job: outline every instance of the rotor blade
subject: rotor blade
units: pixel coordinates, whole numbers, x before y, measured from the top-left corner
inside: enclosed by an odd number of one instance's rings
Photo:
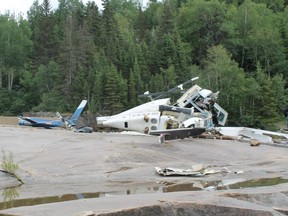
[[[198,79],[199,79],[199,77],[195,77],[191,79],[173,88],[165,92],[164,93],[164,94],[157,96],[159,97],[153,98],[155,99],[159,98],[169,93],[174,92],[174,91],[179,89],[182,90],[183,90],[183,86],[185,86],[185,85]]]
[[[142,98],[144,97],[148,97],[152,100],[153,100],[163,97],[163,96],[168,94],[171,93],[175,93],[181,91],[183,91],[183,86],[185,86],[185,85],[198,79],[200,77],[195,77],[191,79],[171,89],[167,91],[163,92],[149,93],[151,92],[147,91],[143,94],[142,95],[138,95],[138,97]],[[156,96],[154,99],[153,96]]]

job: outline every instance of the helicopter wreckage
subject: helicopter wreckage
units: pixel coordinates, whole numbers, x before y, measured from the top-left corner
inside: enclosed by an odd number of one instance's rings
[[[175,139],[180,138],[182,139],[187,137],[200,135],[207,130],[211,129],[216,126],[224,126],[227,119],[228,113],[216,102],[219,92],[214,93],[210,90],[201,88],[201,87],[195,84],[181,95],[175,104],[171,105],[170,98],[158,99],[161,95],[156,98],[152,99],[151,94],[145,92],[144,96],[151,97],[151,101],[138,106],[118,114],[111,116],[96,117],[97,124],[102,126],[116,128],[123,130],[133,131],[145,134],[154,135],[165,135],[165,139]],[[172,92],[178,89],[183,90],[183,86],[198,79],[198,76],[166,92],[167,93]]]
[[[242,127],[224,127],[227,120],[228,114],[217,102],[219,91],[214,93],[211,90],[202,88],[199,85],[192,83],[199,78],[195,77],[160,95],[155,98],[151,97],[156,94],[145,93],[140,97],[149,97],[151,101],[140,105],[115,115],[109,116],[104,116],[96,117],[96,121],[98,125],[105,127],[115,128],[126,131],[132,131],[144,134],[153,135],[158,135],[161,144],[168,139],[183,139],[189,137],[195,137],[199,136],[207,131],[214,139],[218,137],[229,137],[229,139],[242,139],[256,140],[262,143],[274,143],[273,137],[280,137],[281,143],[288,144],[288,134],[281,133],[264,130]],[[174,92],[180,89],[183,93],[181,97],[177,99],[176,103],[171,104],[171,98],[162,98],[165,94]],[[183,88],[190,83],[193,85],[187,90],[183,92]]]

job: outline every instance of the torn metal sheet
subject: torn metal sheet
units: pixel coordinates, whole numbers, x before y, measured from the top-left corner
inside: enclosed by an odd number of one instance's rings
[[[250,139],[257,140],[263,143],[273,143],[273,139],[276,137],[283,139],[288,140],[288,134],[277,132],[276,132],[265,130],[251,128],[241,127],[220,127],[216,129],[221,135],[230,136],[232,136],[236,138],[242,137],[246,137]]]
[[[163,169],[159,167],[155,167],[157,173],[162,176],[188,176],[199,177],[204,176],[204,174],[200,172],[196,172],[191,169],[185,169],[169,168],[165,168]]]
[[[193,169],[193,167],[192,165],[192,169],[188,169],[170,168],[165,168],[163,169],[159,167],[155,167],[157,173],[162,176],[186,176],[197,177],[201,177],[210,174],[222,173],[225,170],[209,170],[203,167],[201,170],[198,165],[197,170]]]

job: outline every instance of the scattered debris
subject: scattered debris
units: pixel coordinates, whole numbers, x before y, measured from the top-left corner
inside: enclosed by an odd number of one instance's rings
[[[234,139],[235,140],[240,140],[242,141],[246,139],[247,143],[249,141],[251,146],[258,146],[261,144],[274,144],[278,143],[283,144],[285,145],[288,141],[288,134],[270,131],[251,128],[241,127],[220,127],[216,129],[215,135],[219,134],[222,136],[227,136]]]
[[[235,174],[243,174],[245,172],[243,171],[239,170],[241,171],[235,171]]]
[[[261,142],[258,140],[252,139],[250,142],[250,146],[259,146]]]
[[[160,134],[159,138],[159,142],[162,147],[165,142],[165,134],[161,133],[163,134]]]
[[[74,132],[79,133],[92,133],[93,132],[93,128],[92,127],[84,126],[85,127],[78,128],[74,128]]]
[[[227,169],[215,170],[209,170],[205,168],[202,164],[197,164],[199,165],[193,165],[191,169],[187,169],[171,168],[165,168],[163,169],[159,167],[155,167],[157,173],[162,176],[186,176],[197,177],[201,177],[206,175],[220,173],[224,172],[228,172],[230,171],[226,168]]]
[[[228,140],[235,140],[235,137],[231,136],[223,135],[221,134],[217,131],[208,131],[210,132],[205,132],[198,136],[199,138],[210,139]]]
[[[209,186],[205,188],[204,189],[204,190],[209,191],[215,191],[216,189],[216,187],[214,186]]]

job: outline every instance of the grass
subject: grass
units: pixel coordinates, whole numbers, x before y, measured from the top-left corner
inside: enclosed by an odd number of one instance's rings
[[[2,161],[1,166],[2,170],[0,171],[8,173],[22,183],[24,183],[23,182],[16,173],[16,172],[19,168],[19,167],[18,163],[15,163],[13,158],[14,158],[13,154],[11,151],[8,156],[7,153],[2,148]]]

